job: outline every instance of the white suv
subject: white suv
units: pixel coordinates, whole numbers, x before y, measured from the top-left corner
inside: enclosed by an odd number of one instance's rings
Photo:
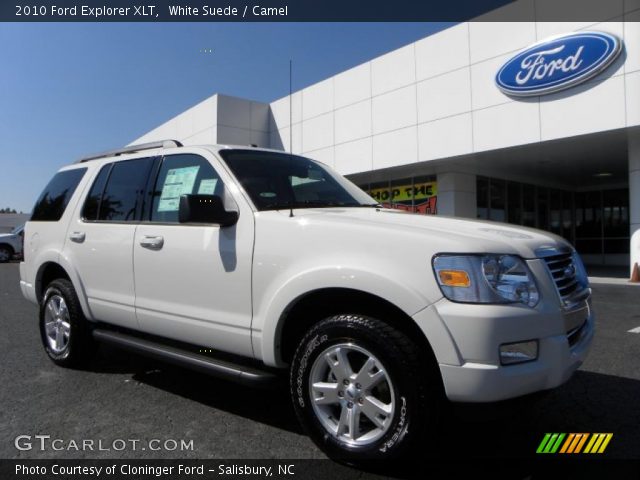
[[[503,224],[404,213],[385,208],[327,166],[307,158],[264,149],[222,146],[184,147],[174,140],[131,147],[87,158],[61,169],[46,187],[25,230],[25,261],[20,265],[22,293],[40,306],[40,331],[47,354],[59,366],[79,365],[91,356],[94,341],[105,342],[253,386],[269,384],[288,368],[292,400],[299,419],[316,443],[331,456],[356,461],[393,457],[406,452],[435,427],[445,400],[489,403],[559,386],[583,363],[593,338],[594,324],[588,281],[580,259],[568,242],[550,233]]]

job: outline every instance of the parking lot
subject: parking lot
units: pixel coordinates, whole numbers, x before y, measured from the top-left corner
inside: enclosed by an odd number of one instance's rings
[[[36,307],[22,299],[18,284],[18,263],[0,264],[0,317],[3,333],[0,337],[2,367],[0,371],[0,458],[291,458],[324,458],[322,454],[299,429],[286,390],[255,390],[149,361],[134,355],[102,347],[89,371],[67,370],[56,367],[48,360],[40,345]],[[439,444],[442,457],[475,458],[534,457],[536,447],[546,432],[613,432],[613,438],[605,454],[609,458],[640,458],[640,368],[640,333],[627,332],[640,326],[640,286],[596,284],[594,288],[594,303],[597,315],[597,333],[590,357],[570,382],[534,402],[519,402],[481,407],[457,407],[454,419],[447,422]],[[135,449],[130,444],[123,450],[18,450],[14,444],[16,436],[44,434],[67,441],[91,439],[109,448],[115,439],[140,439]],[[164,446],[165,440],[175,440],[179,447],[158,450],[147,448],[151,439],[160,440],[155,446]],[[190,449],[180,449],[180,440],[193,441]]]

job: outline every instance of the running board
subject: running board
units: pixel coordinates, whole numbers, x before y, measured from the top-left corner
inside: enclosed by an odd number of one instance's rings
[[[161,360],[169,363],[201,372],[216,377],[247,385],[264,387],[272,385],[279,378],[273,373],[255,368],[215,359],[170,346],[165,345],[118,332],[100,329],[95,329],[92,334],[96,340],[108,344],[152,358]]]

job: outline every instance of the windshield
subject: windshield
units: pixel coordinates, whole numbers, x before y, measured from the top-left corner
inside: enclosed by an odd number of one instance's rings
[[[10,233],[16,235],[21,233],[24,227],[24,225],[18,225],[20,226],[16,226]]]
[[[220,154],[250,197],[258,210],[273,210],[289,208],[349,207],[372,207],[380,205],[356,186],[321,163],[303,157],[281,153],[249,150],[221,150]]]

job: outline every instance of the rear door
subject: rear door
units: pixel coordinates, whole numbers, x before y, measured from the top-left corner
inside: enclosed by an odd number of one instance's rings
[[[226,198],[225,204],[229,210],[240,207],[225,191],[225,172],[216,170],[211,162],[216,160],[192,153],[165,156],[151,188],[152,201],[147,221],[137,227],[133,249],[137,315],[140,327],[144,331],[203,346],[251,356],[251,270],[254,230],[253,214],[248,207],[240,210],[239,220],[235,225],[222,228],[218,225],[178,224],[179,196],[185,194],[213,194]]]
[[[76,268],[93,317],[98,320],[130,328],[137,328],[133,268],[133,244],[135,231],[143,210],[143,195],[153,163],[153,157],[115,162],[103,165],[93,183],[79,214],[75,216],[68,230],[68,236],[63,254],[67,256],[69,264]]]

